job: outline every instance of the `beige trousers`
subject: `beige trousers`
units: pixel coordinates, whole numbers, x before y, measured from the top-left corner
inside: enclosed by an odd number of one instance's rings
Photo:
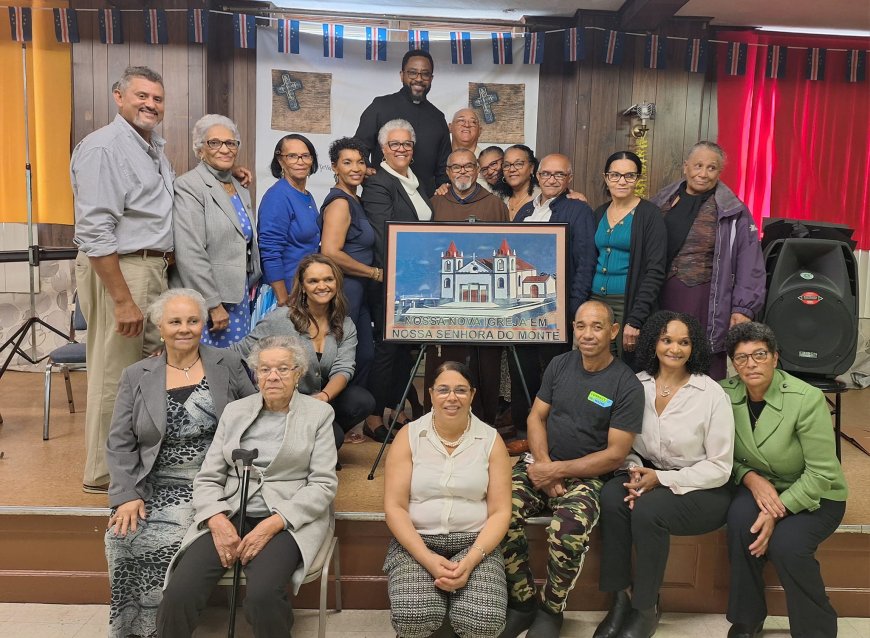
[[[120,377],[124,369],[157,349],[160,343],[157,328],[146,317],[144,332],[133,338],[122,336],[115,331],[114,303],[86,255],[80,252],[76,261],[76,279],[80,305],[87,323],[86,357],[87,361],[87,408],[85,418],[86,458],[82,483],[89,485],[101,485],[110,481],[106,461],[106,445]],[[146,314],[149,305],[167,288],[167,264],[163,258],[121,255],[120,268],[135,303]]]

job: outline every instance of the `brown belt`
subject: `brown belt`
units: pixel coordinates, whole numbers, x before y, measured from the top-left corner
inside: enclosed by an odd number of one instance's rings
[[[175,260],[173,251],[166,252],[148,249],[142,249],[122,254],[124,255],[134,255],[144,257],[157,257],[162,258],[170,265],[174,264]]]

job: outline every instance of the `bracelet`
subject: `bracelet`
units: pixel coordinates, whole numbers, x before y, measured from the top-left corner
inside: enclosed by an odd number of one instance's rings
[[[479,545],[475,543],[475,544],[472,545],[473,548],[477,550],[481,553],[483,558],[487,558],[487,552],[484,551]]]
[[[331,400],[331,399],[330,395],[324,390],[319,391],[327,396],[327,402],[330,402]]]

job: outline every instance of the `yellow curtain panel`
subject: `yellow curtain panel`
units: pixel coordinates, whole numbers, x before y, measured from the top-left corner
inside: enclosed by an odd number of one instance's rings
[[[36,9],[39,4],[33,2],[32,23],[33,41],[26,43],[27,88],[34,223],[74,224],[73,202],[69,174],[72,104],[71,45],[56,43],[52,10]],[[7,8],[0,10],[0,68],[2,72],[0,83],[0,120],[4,137],[0,143],[0,222],[26,222],[26,171],[23,64],[22,59],[22,44],[12,41]]]

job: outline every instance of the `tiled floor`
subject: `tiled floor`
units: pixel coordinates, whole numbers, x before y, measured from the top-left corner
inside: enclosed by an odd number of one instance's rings
[[[12,638],[104,638],[107,634],[107,606],[93,605],[53,605],[0,603],[0,636]],[[339,614],[332,612],[328,615],[327,638],[390,638],[395,635],[391,629],[388,611],[345,610]],[[729,625],[723,615],[664,613],[655,638],[717,638],[726,636]],[[603,612],[567,612],[562,634],[566,638],[590,637],[603,616]],[[227,613],[225,609],[209,608],[194,638],[218,638],[226,635]],[[864,638],[870,635],[870,618],[841,618],[839,622],[839,638]],[[317,612],[309,610],[296,611],[296,621],[293,638],[315,638],[317,634]],[[787,619],[780,617],[769,617],[765,625],[764,638],[785,638],[789,635]],[[236,635],[240,638],[252,638],[252,633],[240,610]]]

